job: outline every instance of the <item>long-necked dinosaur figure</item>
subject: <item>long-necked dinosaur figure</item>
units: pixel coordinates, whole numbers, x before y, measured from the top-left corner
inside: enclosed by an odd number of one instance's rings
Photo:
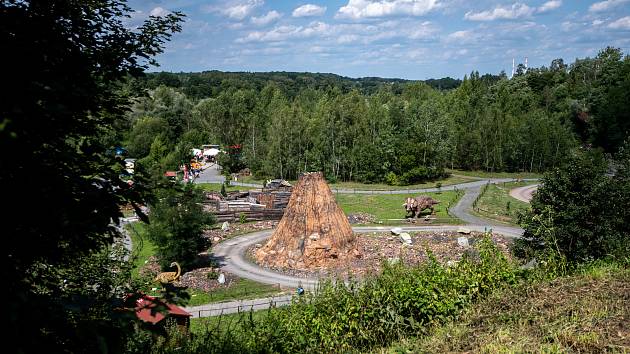
[[[181,270],[180,265],[176,262],[170,263],[170,267],[176,266],[177,268],[177,272],[163,272],[158,274],[154,280],[154,281],[162,283],[170,283],[179,280],[181,274]]]

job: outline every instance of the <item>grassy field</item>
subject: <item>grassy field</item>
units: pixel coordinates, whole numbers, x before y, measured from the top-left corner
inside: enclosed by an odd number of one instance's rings
[[[406,186],[395,186],[384,184],[369,184],[354,182],[341,182],[330,184],[331,189],[343,189],[366,190],[401,190],[416,189],[433,188],[437,187],[437,183],[441,183],[442,188],[444,186],[474,181],[473,179],[459,176],[450,176],[444,179]]]
[[[523,178],[541,178],[542,174],[538,173],[528,172],[498,172],[476,171],[470,171],[451,169],[445,169],[448,173],[459,176],[475,177],[480,178],[516,178],[514,179]]]
[[[449,353],[453,352],[500,353],[578,353],[613,352],[626,353],[630,351],[630,270],[600,267],[581,275],[561,278],[533,285],[529,284],[497,292],[471,308],[461,316],[460,320],[435,329],[428,337],[412,338],[376,352],[386,353]]]
[[[265,310],[259,310],[261,311],[250,312],[250,311],[239,313],[217,316],[201,318],[192,318],[190,324],[190,329],[192,333],[199,334],[204,334],[209,332],[222,331],[240,331],[242,322],[251,320],[256,321],[265,317],[269,311]]]
[[[330,183],[329,185],[331,189],[344,189],[367,190],[402,190],[413,189],[432,188],[436,187],[436,183],[440,183],[443,186],[469,182],[475,179],[464,176],[450,176],[439,180],[406,186],[394,186],[386,184],[381,184],[377,183],[371,184],[356,182],[344,182]],[[257,180],[250,176],[239,178],[239,182],[250,183],[263,184],[264,180]],[[294,185],[298,181],[292,180],[288,182]]]
[[[514,198],[509,195],[509,191],[514,188],[525,186],[531,184],[519,182],[518,183],[490,184],[478,200],[476,206],[473,211],[473,213],[483,217],[510,224],[515,224],[518,220],[518,213],[529,209],[530,205]]]
[[[155,254],[155,247],[146,236],[146,225],[141,222],[135,222],[125,225],[132,240],[133,249],[134,261],[134,268],[131,275],[136,278],[139,276],[139,270],[148,260],[151,256]]]
[[[335,196],[338,204],[347,215],[353,213],[364,212],[375,216],[380,223],[387,224],[398,224],[404,221],[406,211],[402,205],[407,197],[417,196],[415,194],[411,195],[404,194],[396,195],[389,195],[385,194],[381,195],[351,194],[336,194]],[[457,192],[451,191],[447,191],[440,193],[422,193],[437,200],[441,203],[435,206],[437,220],[433,223],[450,224],[458,224],[459,220],[448,215],[447,210],[448,207],[455,204],[458,198]],[[428,213],[428,210],[423,213]]]
[[[248,279],[238,278],[240,279],[228,288],[219,289],[209,292],[205,292],[198,290],[189,290],[191,298],[187,306],[195,306],[213,302],[216,302],[239,299],[248,299],[271,296],[279,293],[283,290],[277,286],[259,283]]]

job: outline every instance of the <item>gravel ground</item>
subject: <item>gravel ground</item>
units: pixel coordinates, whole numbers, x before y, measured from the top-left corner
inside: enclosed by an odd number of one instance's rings
[[[213,244],[215,244],[229,238],[243,234],[267,229],[271,229],[276,227],[279,221],[275,220],[269,221],[260,221],[252,223],[247,223],[243,224],[239,223],[229,223],[229,227],[227,231],[223,231],[221,228],[222,224],[218,223],[216,228],[204,231],[204,236]]]
[[[409,265],[420,264],[428,259],[427,250],[433,253],[437,260],[442,263],[455,262],[461,259],[464,253],[468,252],[473,254],[477,253],[472,246],[483,237],[483,234],[474,232],[468,235],[464,235],[453,232],[419,232],[410,234],[412,241],[412,245],[403,245],[399,236],[383,233],[377,233],[357,234],[357,241],[359,245],[359,249],[363,250],[361,257],[345,263],[332,260],[326,269],[290,269],[266,268],[270,270],[297,277],[333,277],[346,278],[350,275],[355,278],[366,275],[380,272],[383,262],[402,262]],[[502,252],[509,256],[509,248],[512,241],[493,233],[492,240]],[[468,237],[469,247],[460,246],[457,241],[458,237]],[[247,251],[247,258],[254,261],[253,255],[257,247],[253,247]]]

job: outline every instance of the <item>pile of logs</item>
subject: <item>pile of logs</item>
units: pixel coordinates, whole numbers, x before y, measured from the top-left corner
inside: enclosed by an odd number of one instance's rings
[[[206,192],[205,210],[213,213],[216,217],[218,222],[229,221],[240,221],[243,216],[248,221],[277,220],[281,219],[287,206],[291,193],[286,191],[269,191],[254,190],[250,191],[243,191],[229,192],[226,198],[217,192]]]

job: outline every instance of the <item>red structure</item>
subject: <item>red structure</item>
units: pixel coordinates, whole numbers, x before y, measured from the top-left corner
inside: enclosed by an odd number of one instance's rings
[[[135,311],[138,318],[143,321],[148,322],[154,325],[160,324],[166,319],[173,320],[180,327],[186,329],[189,327],[191,314],[176,305],[165,303],[155,299],[156,298],[146,295],[144,295],[136,301],[136,306]],[[166,313],[159,311],[162,306],[166,307]]]

